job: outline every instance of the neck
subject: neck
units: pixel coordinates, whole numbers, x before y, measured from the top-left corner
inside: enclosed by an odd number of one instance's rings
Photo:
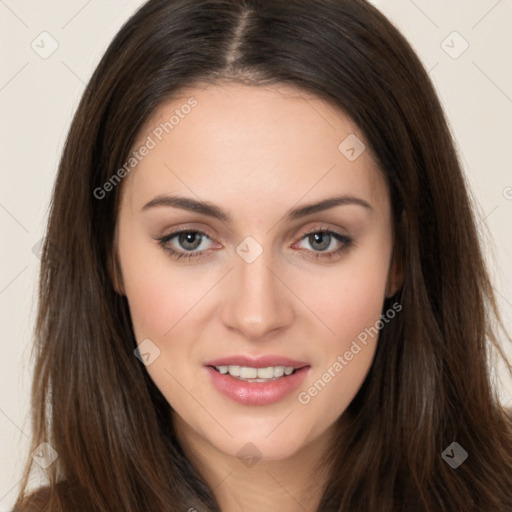
[[[218,450],[196,432],[189,428],[177,415],[174,420],[177,437],[184,451],[195,468],[212,490],[222,512],[260,512],[264,510],[271,512],[314,512],[318,509],[329,475],[328,468],[322,463],[333,444],[334,426],[313,441],[285,459],[275,460],[260,459],[256,447],[248,443],[237,458]]]

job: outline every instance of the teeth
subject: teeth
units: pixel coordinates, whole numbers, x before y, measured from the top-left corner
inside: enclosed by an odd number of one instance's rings
[[[230,375],[235,376],[240,376],[240,366],[232,365],[231,364],[228,368],[229,372]]]
[[[249,367],[241,367],[240,370],[240,378],[251,379],[257,378],[258,376],[258,369]]]
[[[229,374],[234,377],[237,377],[241,379],[272,379],[281,377],[284,375],[291,375],[295,369],[294,367],[274,366],[263,368],[256,368],[234,365],[224,365],[215,367],[221,374]]]
[[[284,375],[285,371],[285,367],[279,366],[275,367],[274,368],[274,376],[276,377],[280,377]]]

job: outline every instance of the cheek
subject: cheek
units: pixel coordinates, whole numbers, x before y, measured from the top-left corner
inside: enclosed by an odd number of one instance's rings
[[[193,306],[204,296],[210,285],[203,279],[198,279],[191,267],[185,270],[179,268],[172,262],[170,257],[160,248],[155,249],[156,242],[144,240],[135,243],[137,233],[121,232],[119,238],[119,258],[124,288],[129,304],[132,321],[137,341],[147,338],[161,339],[182,320]]]
[[[318,280],[323,284],[322,288],[316,286],[314,294],[309,287],[309,296],[314,298],[314,310],[320,312],[318,316],[329,329],[325,328],[325,334],[320,341],[323,355],[310,378],[302,387],[298,396],[298,401],[303,408],[303,413],[311,417],[321,417],[328,423],[333,422],[348,406],[359,390],[371,366],[377,345],[380,323],[385,295],[385,289],[390,258],[390,247],[384,239],[378,250],[378,244],[368,250],[359,252],[339,266],[337,272],[331,273],[329,280]]]
[[[180,313],[180,302],[173,291],[173,288],[166,285],[166,281],[156,267],[150,268],[144,268],[144,266],[131,266],[129,259],[123,269],[125,290],[129,303],[133,326],[138,341],[144,338],[160,337],[174,325],[175,319]]]
[[[388,249],[384,250],[373,249],[356,252],[329,272],[328,279],[319,278],[315,287],[308,281],[300,292],[302,296],[307,297],[312,309],[325,326],[325,334],[324,339],[333,349],[342,350],[366,328],[375,324],[380,317],[385,296],[385,291],[390,258]]]
[[[336,305],[329,315],[324,315],[325,322],[336,334],[328,333],[319,342],[319,351],[323,353],[310,377],[300,389],[297,398],[304,416],[310,418],[322,418],[322,424],[314,424],[313,435],[319,434],[325,426],[334,423],[343,413],[356,395],[364,381],[370,368],[376,351],[383,300],[383,285],[374,287],[364,286],[360,284],[352,288],[348,283],[346,289],[353,292],[346,294],[340,292],[336,301],[336,295],[331,295]]]

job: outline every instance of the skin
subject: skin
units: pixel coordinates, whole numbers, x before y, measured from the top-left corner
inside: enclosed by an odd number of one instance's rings
[[[363,383],[373,359],[377,343],[376,335],[308,404],[301,404],[296,396],[317,381],[350,347],[359,334],[379,321],[385,296],[391,296],[401,284],[401,273],[392,259],[393,237],[389,191],[368,150],[351,162],[337,148],[350,133],[365,141],[357,126],[344,114],[325,101],[289,87],[253,87],[233,84],[191,88],[159,107],[141,131],[134,147],[138,149],[152,131],[193,96],[199,104],[172,129],[123,181],[115,241],[118,266],[113,277],[116,290],[128,298],[137,343],[149,338],[161,353],[146,369],[173,409],[173,421],[181,443],[213,490],[223,512],[316,510],[327,474],[309,473],[332,444],[335,425]],[[303,386],[278,403],[264,406],[241,405],[223,396],[212,385],[202,365],[208,360],[234,354],[252,355],[277,354],[308,362],[312,366]],[[199,213],[166,206],[143,209],[155,196],[172,194],[214,203],[232,216],[231,224]],[[354,204],[342,205],[289,222],[285,217],[287,210],[346,193],[369,202],[371,209]],[[175,238],[166,245],[183,252],[205,251],[202,256],[188,261],[172,258],[155,239],[181,229],[198,230],[209,235],[192,245]],[[314,259],[314,255],[333,252],[344,244],[333,238],[326,249],[305,234],[314,229],[316,233],[328,229],[353,238],[353,245],[335,257]],[[247,263],[235,250],[248,235],[254,238],[264,251],[253,263]],[[249,468],[236,455],[249,442],[262,458]]]

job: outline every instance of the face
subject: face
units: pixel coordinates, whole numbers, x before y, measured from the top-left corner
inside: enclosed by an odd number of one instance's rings
[[[364,137],[349,118],[326,102],[288,87],[266,88],[232,85],[194,88],[158,108],[133,145],[140,161],[123,181],[116,236],[119,277],[114,286],[127,297],[135,333],[148,373],[173,408],[173,419],[183,438],[193,439],[225,455],[236,456],[249,442],[264,459],[285,459],[326,435],[357,393],[371,365],[378,338],[375,327],[381,317],[384,298],[396,291],[398,278],[392,264],[393,234],[388,190],[368,151],[363,149]]]

